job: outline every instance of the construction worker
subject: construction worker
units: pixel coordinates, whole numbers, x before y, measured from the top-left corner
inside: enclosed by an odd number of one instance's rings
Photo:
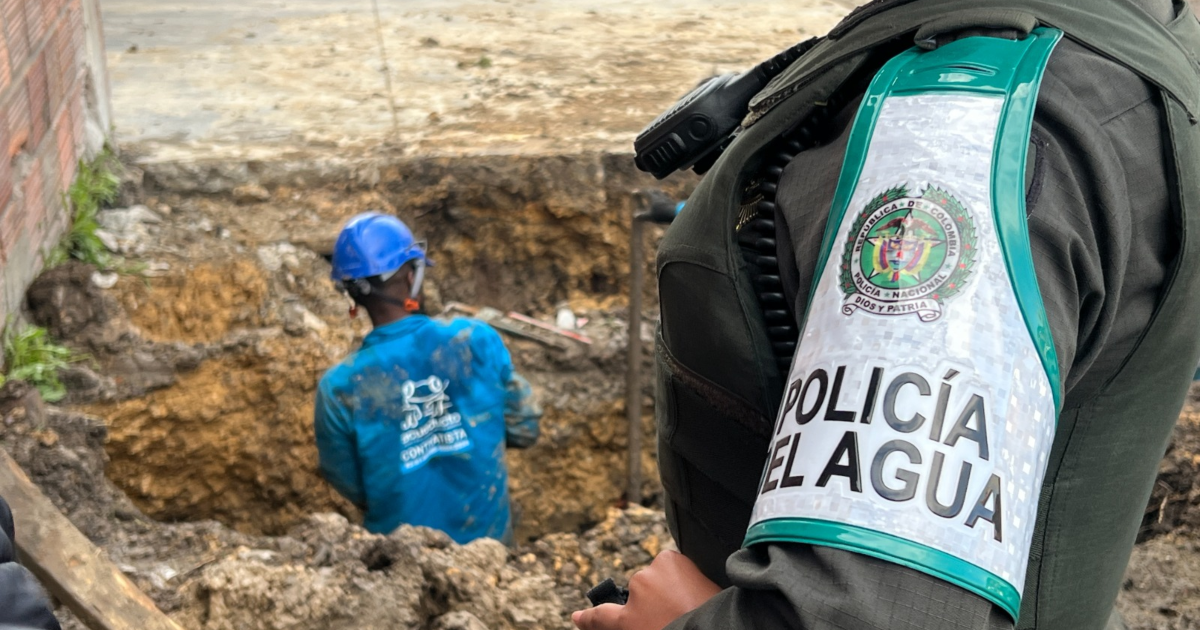
[[[359,350],[328,371],[319,382],[315,411],[315,429],[322,474],[340,493],[364,511],[364,526],[373,533],[389,533],[401,524],[420,525],[442,530],[462,544],[483,536],[510,543],[512,539],[505,447],[530,447],[538,438],[540,413],[527,382],[514,371],[508,351],[496,331],[482,322],[469,319],[437,320],[422,314],[421,289],[427,261],[425,249],[399,219],[377,213],[365,213],[352,218],[340,232],[332,257],[332,277],[353,299],[352,315],[362,306],[374,324]]]
[[[718,135],[704,109],[725,86],[746,85],[745,76],[714,81],[646,131],[647,142],[666,139],[638,155],[656,174],[701,163],[712,166],[663,239],[658,258],[660,302],[658,435],[668,521],[682,554],[665,554],[631,580],[627,605],[611,603],[574,614],[581,630],[978,629],[1098,630],[1124,627],[1113,607],[1155,477],[1200,353],[1195,316],[1200,308],[1200,80],[1200,26],[1186,3],[1167,0],[877,0],[858,8],[830,33],[761,68],[761,80],[731,113],[737,136]]]
[[[6,501],[0,496],[0,630],[18,629],[59,630],[60,625],[51,610],[49,601],[35,577],[24,567],[17,563],[15,541],[15,527],[12,513]]]

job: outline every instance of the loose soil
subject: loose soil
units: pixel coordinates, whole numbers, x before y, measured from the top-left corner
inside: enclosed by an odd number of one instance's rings
[[[364,628],[414,628],[434,630],[529,629],[569,629],[569,611],[584,607],[583,590],[607,576],[624,580],[670,543],[662,513],[638,506],[607,510],[601,523],[583,534],[552,534],[512,550],[488,539],[459,547],[440,531],[405,526],[388,537],[369,534],[337,513],[307,515],[280,537],[245,535],[212,520],[170,524],[149,519],[106,478],[105,425],[96,418],[43,404],[23,383],[11,382],[0,391],[0,442],[49,498],[166,612],[185,628],[206,630]],[[76,630],[83,627],[67,610],[58,609],[65,629]]]

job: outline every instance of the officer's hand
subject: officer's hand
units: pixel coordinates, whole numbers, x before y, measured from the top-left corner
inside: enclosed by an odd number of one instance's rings
[[[691,561],[678,552],[664,551],[657,556],[648,568],[634,574],[629,583],[629,597],[626,605],[607,604],[574,613],[572,619],[579,630],[660,630],[682,615],[698,607],[721,590],[716,584],[707,579]]]

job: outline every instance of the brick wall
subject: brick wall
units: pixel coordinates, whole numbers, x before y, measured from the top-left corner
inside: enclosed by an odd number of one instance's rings
[[[62,198],[74,177],[79,159],[93,156],[102,146],[109,127],[108,88],[97,0],[0,0],[0,324],[8,314],[17,312],[27,285],[41,271],[44,254],[59,241],[68,224],[68,213]]]

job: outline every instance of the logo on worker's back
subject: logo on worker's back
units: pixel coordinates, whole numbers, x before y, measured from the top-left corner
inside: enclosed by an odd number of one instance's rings
[[[403,402],[403,414],[401,440],[401,470],[406,473],[415,470],[438,455],[458,453],[471,448],[471,440],[462,425],[461,415],[451,410],[453,405],[447,393],[451,382],[433,375],[424,380],[404,382],[402,386]]]
[[[921,321],[930,322],[941,318],[944,301],[960,291],[972,272],[976,253],[976,232],[970,216],[961,202],[942,188],[929,186],[918,195],[910,195],[906,185],[898,185],[876,196],[862,210],[852,223],[841,263],[841,287],[846,296],[841,309],[846,316],[860,310],[881,316],[916,315]]]

